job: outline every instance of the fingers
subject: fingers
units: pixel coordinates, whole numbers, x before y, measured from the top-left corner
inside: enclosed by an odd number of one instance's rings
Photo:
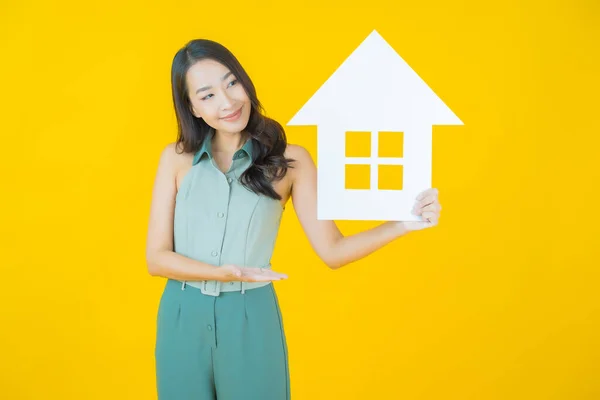
[[[426,205],[437,202],[438,198],[439,191],[435,188],[431,188],[424,191],[419,194],[416,198],[416,206],[419,208]]]
[[[440,212],[443,207],[439,204],[438,197],[438,190],[434,188],[426,190],[422,192],[417,196],[417,200],[412,210],[413,214],[417,215],[421,215],[427,212],[432,212],[436,214],[432,217],[438,218]]]
[[[285,279],[288,277],[286,274],[279,273],[269,269],[250,267],[246,267],[242,268],[243,274],[240,280],[247,281],[253,281],[260,282],[269,281],[273,281]]]
[[[427,197],[431,196],[432,197],[437,197],[439,193],[438,189],[436,188],[429,188],[418,194],[418,195],[416,198],[417,201],[423,200]]]
[[[287,278],[287,274],[280,273],[268,268],[246,267],[244,267],[242,271],[263,276],[265,276]]]
[[[414,209],[413,207],[413,212],[415,212],[417,216],[418,215],[425,212],[431,212],[439,214],[442,208],[440,204],[436,202],[434,202],[419,208],[416,205]]]
[[[423,220],[426,221],[432,225],[437,225],[438,221],[439,218],[437,214],[433,212],[424,212],[422,215]]]
[[[419,215],[425,212],[431,212],[438,213],[438,215],[442,208],[442,207],[436,199],[428,203],[422,204],[423,203],[418,203],[413,207],[412,211],[415,215]]]
[[[438,190],[435,188],[431,188],[422,192],[417,196],[415,204],[411,212],[416,215],[421,215],[426,227],[437,226],[442,207],[438,200]]]

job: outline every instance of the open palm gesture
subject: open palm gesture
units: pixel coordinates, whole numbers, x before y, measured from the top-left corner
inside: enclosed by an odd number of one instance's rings
[[[225,275],[224,281],[263,282],[282,280],[288,278],[287,274],[276,272],[267,268],[249,267],[245,267],[229,264],[221,266],[221,270]]]

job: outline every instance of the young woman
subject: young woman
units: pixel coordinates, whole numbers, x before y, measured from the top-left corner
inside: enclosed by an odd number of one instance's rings
[[[331,268],[336,269],[368,255],[409,232],[435,226],[441,209],[435,189],[428,189],[416,198],[414,212],[423,217],[423,221],[399,222],[390,221],[354,235],[343,236],[333,221],[317,220],[316,167],[309,153],[301,146],[287,143],[285,132],[277,122],[264,116],[253,83],[234,55],[220,44],[207,40],[193,40],[175,54],[172,66],[172,93],[178,126],[178,140],[167,145],[161,153],[153,190],[146,255],[150,275],[167,278],[158,309],[155,355],[158,398],[162,400],[282,400],[290,398],[290,389],[286,340],[278,301],[272,282],[288,277],[283,273],[273,271],[270,261],[286,202],[291,199],[302,227],[316,253]]]

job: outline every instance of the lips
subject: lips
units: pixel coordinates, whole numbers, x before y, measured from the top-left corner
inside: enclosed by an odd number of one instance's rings
[[[237,118],[241,113],[241,108],[242,110],[241,106],[237,111],[228,115],[224,117],[222,117],[222,119],[227,120],[231,120]]]

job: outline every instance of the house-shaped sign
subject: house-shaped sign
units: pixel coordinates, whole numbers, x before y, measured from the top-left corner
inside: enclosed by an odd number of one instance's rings
[[[462,125],[461,121],[378,33],[374,30],[350,55],[289,122],[288,125],[317,125],[317,210],[317,218],[321,220],[381,220],[418,221],[422,218],[411,213],[417,195],[422,191],[431,187],[432,177],[432,125]],[[349,157],[346,153],[347,132],[370,132],[370,154],[364,157]],[[402,135],[402,157],[381,157],[378,153],[380,132],[397,132]],[[362,189],[346,189],[346,172],[349,165],[361,165],[370,167],[370,186]],[[401,190],[381,189],[378,184],[381,165],[402,166]]]

